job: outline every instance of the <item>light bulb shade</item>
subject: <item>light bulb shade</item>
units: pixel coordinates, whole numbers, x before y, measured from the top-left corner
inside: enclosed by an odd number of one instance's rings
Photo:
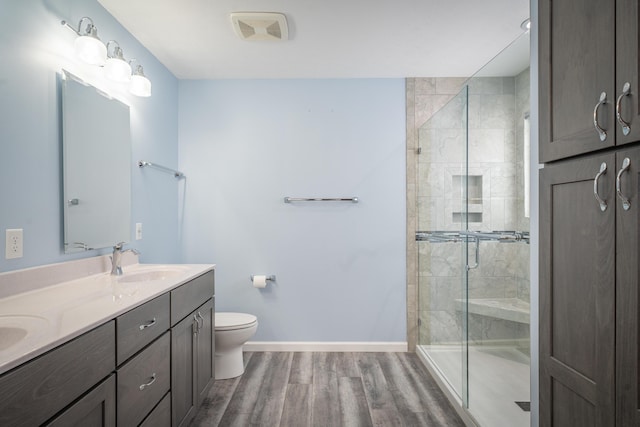
[[[151,82],[147,77],[142,74],[135,74],[131,76],[130,87],[130,92],[135,95],[141,97],[147,97],[151,96]]]
[[[104,68],[104,73],[105,77],[113,81],[125,83],[130,81],[132,71],[131,67],[127,62],[122,59],[113,57],[107,59]]]
[[[107,55],[107,50],[105,45],[95,36],[89,34],[87,35],[79,36],[74,43],[76,54],[82,61],[92,65],[104,65]]]

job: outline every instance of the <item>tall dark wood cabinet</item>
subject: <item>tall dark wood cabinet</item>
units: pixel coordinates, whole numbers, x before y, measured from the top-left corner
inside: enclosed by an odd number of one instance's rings
[[[546,164],[540,176],[540,425],[560,427],[585,426],[640,426],[639,358],[640,310],[638,285],[640,246],[640,96],[639,13],[638,0],[539,0],[539,42],[540,160]]]
[[[540,402],[541,411],[540,425],[561,427],[578,426],[611,426],[615,411],[614,389],[615,363],[615,210],[613,198],[614,154],[607,154],[548,166],[541,172],[540,201]],[[603,211],[594,196],[594,178],[605,164],[607,169],[598,179],[598,193],[608,208]]]
[[[539,0],[539,50],[540,162],[549,162],[581,154],[600,150],[640,140],[640,128],[638,124],[639,107],[638,52],[638,0]],[[625,125],[636,122],[636,127]]]

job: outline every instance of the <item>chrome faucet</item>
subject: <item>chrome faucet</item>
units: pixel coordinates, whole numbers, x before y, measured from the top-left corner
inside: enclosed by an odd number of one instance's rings
[[[137,255],[141,253],[134,249],[122,250],[124,243],[125,242],[121,242],[116,244],[113,248],[113,253],[111,257],[112,264],[111,275],[121,276],[123,273],[121,265],[122,255],[127,252],[131,252]]]

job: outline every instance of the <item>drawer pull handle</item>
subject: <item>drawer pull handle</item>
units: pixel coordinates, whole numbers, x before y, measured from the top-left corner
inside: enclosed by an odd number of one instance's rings
[[[157,319],[154,317],[152,320],[146,323],[139,326],[139,329],[142,330],[143,330],[152,326],[156,324]]]
[[[621,177],[624,172],[629,168],[630,164],[630,158],[624,158],[623,161],[622,166],[617,175],[616,180],[616,192],[619,198],[622,202],[623,208],[625,210],[629,210],[631,206],[630,201],[627,197],[622,194],[621,183]]]
[[[626,82],[623,87],[623,91],[617,99],[616,104],[616,118],[622,129],[623,135],[627,136],[630,132],[630,123],[624,120],[621,113],[622,108],[621,104],[622,100],[625,96],[630,96],[630,83]]]
[[[601,211],[605,212],[607,208],[607,204],[606,201],[601,198],[598,192],[598,181],[601,176],[602,175],[606,173],[607,166],[605,162],[603,162],[600,167],[600,169],[596,176],[595,175],[593,187],[594,195],[600,206]]]
[[[147,383],[142,384],[138,387],[141,391],[150,386],[156,381],[157,377],[156,378],[156,373],[153,373],[151,377],[151,380]]]
[[[605,141],[607,137],[606,130],[601,127],[598,122],[598,110],[600,106],[607,103],[606,96],[606,92],[602,92],[600,96],[599,102],[595,106],[593,112],[593,124],[595,128],[599,135],[600,141]]]

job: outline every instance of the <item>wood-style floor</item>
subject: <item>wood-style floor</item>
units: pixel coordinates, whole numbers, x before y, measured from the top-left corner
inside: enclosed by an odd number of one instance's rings
[[[216,381],[194,421],[192,426],[276,426],[293,427],[316,426],[326,427],[351,426],[465,426],[460,419],[429,373],[413,353],[362,353],[257,352],[245,354],[245,373],[239,378]]]

